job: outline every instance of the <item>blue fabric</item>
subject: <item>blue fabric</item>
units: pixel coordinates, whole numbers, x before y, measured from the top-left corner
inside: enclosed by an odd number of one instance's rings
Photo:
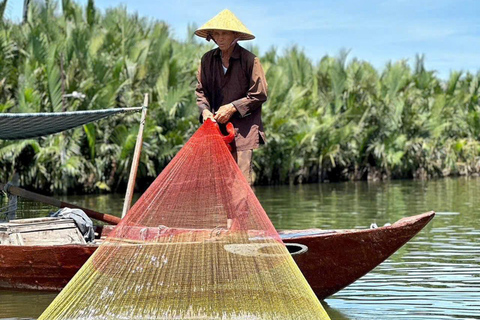
[[[93,223],[91,219],[87,216],[83,210],[74,208],[63,208],[50,215],[52,217],[57,217],[67,219],[73,219],[77,227],[80,231],[84,238],[88,242],[92,242],[95,238]]]

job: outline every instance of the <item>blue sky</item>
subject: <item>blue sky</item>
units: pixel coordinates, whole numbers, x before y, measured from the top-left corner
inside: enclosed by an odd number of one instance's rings
[[[280,53],[291,45],[298,44],[313,61],[318,61],[325,55],[337,55],[341,49],[351,50],[349,56],[368,61],[381,70],[387,62],[403,59],[413,62],[416,54],[425,54],[427,68],[437,70],[440,77],[446,78],[451,70],[461,70],[475,73],[480,70],[480,0],[335,0],[296,0],[241,1],[195,0],[160,1],[156,0],[96,0],[96,7],[103,9],[122,4],[130,11],[168,22],[177,38],[185,38],[188,24],[195,23],[199,26],[225,8],[231,9],[257,37],[252,43],[258,47],[262,54],[274,45]],[[23,0],[9,0],[6,15],[11,19],[19,21],[21,16]],[[77,0],[85,4],[88,0]]]

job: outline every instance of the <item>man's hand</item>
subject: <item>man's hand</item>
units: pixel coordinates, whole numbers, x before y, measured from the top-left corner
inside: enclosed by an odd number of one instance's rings
[[[216,122],[214,115],[210,110],[206,109],[204,109],[202,113],[203,121],[207,121],[205,120],[210,119],[214,122]]]
[[[228,121],[235,112],[237,111],[233,104],[229,103],[231,104],[224,105],[219,108],[215,115],[215,120],[222,124],[228,122]]]

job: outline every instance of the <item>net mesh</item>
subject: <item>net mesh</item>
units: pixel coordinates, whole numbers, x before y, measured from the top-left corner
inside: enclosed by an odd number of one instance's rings
[[[237,165],[214,124],[208,120],[202,125],[132,208],[127,215],[52,303],[39,319],[276,319],[314,320],[329,318],[290,255]]]
[[[7,140],[14,140],[32,138],[38,137],[61,132],[70,129],[113,115],[121,113],[134,112],[142,111],[142,107],[134,108],[121,108],[96,110],[61,112],[41,113],[0,113],[0,139]]]

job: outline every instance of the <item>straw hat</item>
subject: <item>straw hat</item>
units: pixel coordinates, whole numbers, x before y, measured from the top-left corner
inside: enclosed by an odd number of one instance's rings
[[[251,40],[255,38],[251,31],[247,29],[243,23],[229,10],[225,9],[218,14],[213,18],[206,23],[201,27],[195,31],[195,34],[200,37],[205,38],[210,41],[209,34],[214,30],[222,30],[231,31],[239,33],[238,40]]]

